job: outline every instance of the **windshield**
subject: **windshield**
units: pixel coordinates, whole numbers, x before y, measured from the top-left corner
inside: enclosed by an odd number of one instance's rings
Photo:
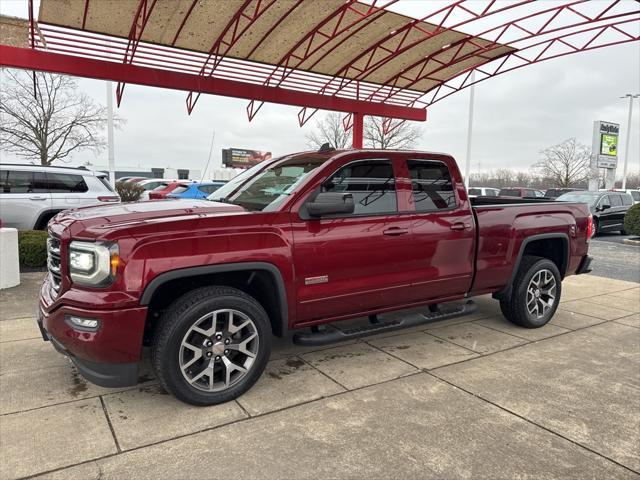
[[[586,203],[590,205],[594,205],[599,196],[597,193],[579,192],[581,193],[567,193],[559,196],[556,200],[559,201],[565,201],[582,203]]]
[[[305,156],[274,163],[260,171],[257,165],[237,176],[208,197],[209,200],[219,201],[236,204],[252,211],[273,211],[281,204],[310,173],[324,163],[329,157],[319,157]]]

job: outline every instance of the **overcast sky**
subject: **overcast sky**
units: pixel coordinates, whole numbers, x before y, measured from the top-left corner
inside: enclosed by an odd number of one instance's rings
[[[618,171],[621,176],[627,130],[628,100],[618,98],[625,93],[640,93],[640,42],[635,42],[554,59],[507,73],[476,85],[472,157],[472,171],[509,167],[525,171],[538,159],[540,150],[572,137],[590,146],[594,119],[622,124]],[[315,125],[313,118],[305,128],[298,128],[296,107],[266,104],[251,123],[246,118],[246,101],[213,96],[202,96],[191,116],[186,113],[184,92],[128,85],[118,114],[126,120],[126,126],[115,134],[115,155],[117,168],[137,166],[204,168],[212,136],[215,130],[214,163],[219,166],[222,148],[236,147],[271,151],[275,156],[306,149],[305,133]],[[424,133],[416,148],[451,153],[463,166],[465,153],[469,92],[468,88],[430,107],[427,112],[427,121],[420,125]],[[635,100],[629,170],[640,171],[640,103]],[[78,87],[99,102],[105,104],[105,82],[81,79]],[[27,0],[0,0],[0,14],[26,17]],[[106,165],[106,151],[96,156],[88,152],[75,154],[70,164],[78,165],[88,161],[96,165]],[[403,8],[418,12],[421,1],[407,0]],[[15,160],[2,152],[2,161]]]

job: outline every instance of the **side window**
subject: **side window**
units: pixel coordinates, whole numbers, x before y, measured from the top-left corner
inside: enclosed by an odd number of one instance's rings
[[[608,195],[604,195],[606,196],[603,196],[599,203],[599,205],[600,207],[605,206],[605,205],[610,207],[611,206],[610,199]]]
[[[2,170],[0,173],[0,193],[44,193],[48,192],[46,180],[44,173],[40,172],[13,170]]]
[[[498,191],[494,189],[487,189],[486,192],[486,196],[490,196],[494,197],[498,195]]]
[[[81,175],[77,175],[54,173],[47,173],[47,177],[51,193],[83,193],[89,191],[86,183]]]
[[[322,190],[326,192],[344,192],[353,194],[355,206],[354,215],[372,215],[397,212],[397,202],[395,186],[395,179],[391,162],[386,161],[358,161],[345,166],[332,175],[323,185]]]
[[[632,191],[631,194],[633,201],[640,201],[640,192],[638,191]]]
[[[471,188],[469,189],[468,190],[468,194],[471,195],[481,196],[482,194],[482,193],[481,189],[475,188]]]
[[[416,211],[422,212],[433,211],[450,208],[456,206],[456,201],[450,173],[446,165],[442,162],[438,161],[409,160],[407,162],[412,182],[412,188]]]
[[[626,194],[621,195],[623,205],[631,205],[633,204],[633,200],[631,196],[632,195]]]
[[[611,203],[612,207],[615,207],[622,206],[623,203],[620,195],[610,195]]]

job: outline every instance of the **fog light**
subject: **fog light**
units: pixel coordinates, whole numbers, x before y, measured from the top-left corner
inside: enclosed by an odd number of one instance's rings
[[[97,331],[99,324],[99,320],[79,317],[73,316],[66,316],[66,320],[69,325],[73,328],[77,330],[86,331]]]

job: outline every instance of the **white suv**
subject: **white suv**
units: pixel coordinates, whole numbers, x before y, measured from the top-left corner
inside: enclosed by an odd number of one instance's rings
[[[0,164],[0,218],[3,226],[21,229],[45,229],[49,220],[59,212],[68,209],[99,204],[103,202],[119,202],[120,198],[108,182],[107,175],[101,172],[94,172],[83,168],[53,167],[13,164]]]

